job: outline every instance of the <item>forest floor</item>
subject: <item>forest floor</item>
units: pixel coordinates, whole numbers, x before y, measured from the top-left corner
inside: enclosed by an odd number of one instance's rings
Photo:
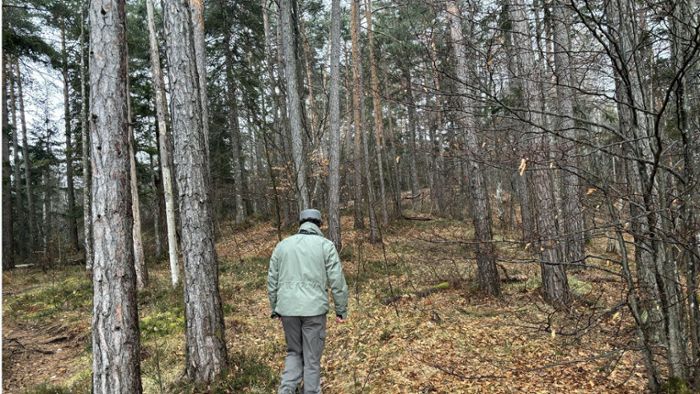
[[[385,229],[383,244],[372,245],[352,229],[351,217],[343,217],[344,245],[341,256],[351,295],[348,323],[340,325],[330,318],[323,362],[323,389],[325,393],[430,393],[491,392],[495,393],[640,392],[646,387],[639,353],[631,350],[635,342],[629,311],[620,305],[626,290],[619,277],[594,269],[570,272],[570,284],[576,300],[569,312],[556,312],[542,302],[538,265],[527,261],[533,257],[521,244],[508,242],[516,234],[498,233],[498,256],[510,279],[502,282],[503,297],[497,299],[480,297],[474,287],[475,268],[469,243],[470,227],[459,221],[435,218],[429,221],[402,220]],[[90,336],[92,286],[81,267],[74,266],[45,272],[35,267],[3,272],[3,388],[6,393],[90,392],[91,367]],[[285,345],[280,322],[270,319],[266,289],[267,261],[277,240],[276,231],[269,222],[226,230],[217,245],[220,261],[220,286],[224,308],[231,373],[215,387],[202,391],[274,393],[284,361]],[[145,393],[193,391],[192,387],[177,382],[184,365],[184,314],[181,290],[170,289],[167,260],[149,264],[151,284],[138,296],[142,345],[142,380]],[[604,256],[604,241],[596,238],[589,244],[592,254]],[[617,270],[603,259],[594,263]]]

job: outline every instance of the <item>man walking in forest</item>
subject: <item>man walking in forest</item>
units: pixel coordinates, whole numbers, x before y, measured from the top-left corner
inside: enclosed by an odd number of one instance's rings
[[[305,209],[300,214],[300,228],[298,233],[279,242],[274,251],[270,260],[268,279],[268,291],[272,312],[271,317],[281,319],[287,345],[287,355],[278,393],[294,393],[303,377],[304,393],[321,393],[320,380],[320,361],[325,342],[326,330],[326,315],[329,309],[327,286],[331,287],[336,313],[336,322],[343,323],[347,317],[348,288],[342,270],[340,259],[333,243],[324,237],[320,229],[322,223],[320,211],[313,209]]]

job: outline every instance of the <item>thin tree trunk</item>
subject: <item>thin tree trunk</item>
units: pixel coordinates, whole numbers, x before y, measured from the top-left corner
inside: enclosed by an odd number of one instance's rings
[[[306,180],[306,162],[303,150],[301,114],[301,104],[299,96],[299,88],[297,70],[297,57],[295,52],[294,37],[295,31],[292,26],[291,3],[292,0],[280,0],[280,12],[281,38],[284,57],[286,81],[287,104],[289,112],[289,123],[291,132],[292,146],[292,153],[294,164],[297,194],[297,204],[300,211],[309,207],[309,195]]]
[[[362,146],[362,161],[367,193],[367,203],[370,231],[369,241],[373,243],[381,241],[378,226],[376,214],[376,207],[374,186],[369,161],[370,161],[368,143],[368,137],[365,129],[364,114],[364,96],[361,61],[359,57],[360,47],[358,40],[359,36],[360,6],[359,0],[353,0],[353,10],[356,23],[353,24],[354,36],[357,40],[353,42],[353,65],[357,67],[357,73],[354,85],[356,99],[354,103],[355,128],[355,132],[360,135]]]
[[[22,199],[20,175],[20,160],[19,153],[18,134],[20,130],[17,119],[17,99],[15,93],[16,88],[13,61],[9,62],[9,88],[10,110],[12,125],[12,154],[13,158],[12,173],[13,179],[11,186],[14,191],[15,199],[13,203],[15,206],[15,219],[18,223],[22,223],[25,216]],[[15,241],[22,253],[26,253],[26,247],[27,245],[22,228],[20,228]]]
[[[235,61],[231,44],[230,29],[227,29],[224,37],[226,69],[227,93],[229,109],[228,110],[228,124],[230,129],[233,154],[232,158],[235,187],[235,194],[236,210],[235,223],[243,223],[247,217],[246,203],[249,199],[247,194],[247,179],[245,179],[245,160],[242,147],[242,136],[238,116],[237,89],[234,71],[234,65]]]
[[[151,179],[154,197],[153,212],[154,234],[156,250],[156,259],[159,260],[162,255],[162,243],[160,210],[159,207],[160,196],[157,177],[157,171],[154,158],[152,154],[149,154],[149,161],[151,172]]]
[[[329,192],[328,215],[329,219],[328,232],[329,239],[334,242],[337,250],[340,251],[342,247],[341,229],[340,220],[340,104],[339,94],[340,86],[340,72],[339,68],[340,56],[340,29],[341,25],[340,4],[340,0],[332,0],[331,9],[331,28],[330,35],[331,39],[330,60],[330,91],[329,104],[330,120],[329,124],[330,144],[330,156],[328,182]]]
[[[175,287],[179,281],[178,250],[174,195],[172,177],[172,170],[170,164],[170,143],[167,130],[167,114],[163,75],[161,68],[155,26],[152,0],[146,0],[148,20],[150,54],[156,105],[156,109],[159,133],[158,139],[163,186],[166,210],[168,248],[172,286]]]
[[[132,201],[132,208],[133,226],[132,231],[134,254],[134,260],[137,283],[137,288],[139,291],[144,289],[148,282],[148,274],[145,262],[145,258],[143,249],[141,217],[140,210],[140,201],[138,187],[138,180],[136,164],[136,150],[132,116],[130,93],[130,80],[127,74],[127,114],[129,125],[129,138],[130,174],[130,186]]]
[[[560,242],[555,215],[557,209],[549,166],[549,137],[544,133],[539,132],[536,127],[545,127],[540,105],[541,87],[533,81],[538,72],[535,63],[530,39],[531,35],[525,10],[525,5],[519,1],[515,0],[508,3],[508,8],[513,31],[513,43],[516,51],[515,58],[518,78],[522,79],[523,97],[523,106],[527,111],[523,116],[532,121],[531,131],[537,133],[533,147],[534,162],[532,166],[533,195],[537,209],[538,245],[539,250],[543,292],[546,301],[558,308],[566,308],[571,300],[565,267],[561,263],[560,248]]]
[[[80,69],[81,99],[82,99],[80,121],[81,127],[82,160],[83,182],[83,216],[84,238],[85,263],[87,272],[93,269],[93,250],[92,246],[93,242],[91,214],[91,194],[90,190],[91,180],[90,155],[88,125],[88,118],[87,114],[88,110],[89,100],[85,89],[87,81],[85,57],[86,44],[85,33],[85,20],[84,22],[85,11],[83,7],[88,5],[88,0],[81,5],[80,14],[81,12],[80,21],[81,26],[80,31]],[[26,150],[26,132],[24,142]],[[29,170],[27,169],[27,177],[29,177]],[[29,182],[27,182],[27,189],[29,189]],[[29,192],[27,196],[32,196]]]
[[[2,67],[2,81],[3,85],[2,98],[2,160],[3,164],[2,179],[3,183],[2,188],[2,192],[3,196],[2,201],[2,248],[3,252],[2,259],[2,266],[3,270],[14,268],[14,255],[12,233],[13,235],[13,228],[11,198],[10,164],[8,135],[9,127],[7,101],[7,76],[6,74],[7,62],[5,57]]]
[[[127,75],[126,22],[125,1],[92,0],[90,10],[91,31],[90,36],[91,55],[90,60],[90,103],[91,153],[93,169],[92,188],[92,220],[94,228],[94,238],[92,346],[93,360],[93,393],[141,393],[140,348],[136,286],[132,240],[132,217],[129,178],[129,135]]]
[[[416,205],[415,202],[419,195],[420,191],[420,187],[417,170],[417,154],[416,131],[417,133],[415,102],[412,87],[412,79],[410,71],[407,64],[402,64],[401,71],[405,92],[405,97],[408,116],[408,135],[409,169],[410,171],[409,176],[411,191],[411,203],[415,210]]]
[[[28,134],[25,113],[23,90],[23,84],[22,80],[19,59],[15,64],[17,81],[20,122],[22,130],[22,151],[25,176],[25,189],[27,204],[27,212],[26,219],[28,222],[29,231],[28,238],[28,247],[31,252],[35,246],[36,228],[34,216],[34,207],[31,183],[31,160],[29,153],[27,136]]]
[[[73,156],[72,135],[70,123],[71,119],[69,101],[68,59],[66,44],[66,22],[64,18],[62,21],[61,36],[62,65],[63,87],[66,148],[65,152],[66,158],[66,173],[68,200],[68,213],[67,217],[69,234],[71,246],[74,251],[80,250],[77,226],[75,202],[73,167]]]
[[[477,278],[480,289],[483,293],[496,296],[500,295],[500,282],[495,261],[495,253],[492,236],[490,206],[485,177],[480,165],[475,156],[480,149],[476,132],[476,122],[471,113],[472,104],[468,96],[466,87],[468,71],[466,46],[462,31],[461,18],[461,13],[455,0],[447,0],[447,10],[454,53],[457,62],[456,69],[458,93],[461,97],[463,114],[460,118],[464,129],[468,159],[467,169],[469,178],[472,216],[475,232],[477,265],[478,269]]]
[[[570,46],[567,28],[570,22],[564,5],[559,2],[553,5],[554,23],[554,54],[557,100],[560,117],[559,128],[565,137],[562,147],[561,157],[562,161],[563,201],[563,215],[562,228],[565,235],[565,243],[566,261],[570,264],[583,264],[585,255],[584,246],[585,239],[584,234],[583,206],[582,206],[579,180],[577,175],[576,148],[573,141],[576,137],[575,125],[573,119],[573,91],[568,87],[573,85],[570,70],[570,64],[568,52]]]
[[[174,145],[175,169],[179,194],[179,205],[185,277],[186,352],[186,377],[196,382],[211,382],[222,374],[228,366],[222,305],[219,291],[218,264],[215,248],[210,196],[208,189],[208,158],[205,145],[205,120],[202,113],[200,89],[205,89],[197,73],[196,54],[193,35],[192,21],[186,0],[164,2],[164,15],[172,101],[172,120],[174,135]]]
[[[389,221],[385,187],[385,180],[383,164],[384,148],[384,129],[378,72],[377,67],[374,49],[374,34],[372,22],[372,0],[366,0],[366,7],[365,12],[367,25],[368,43],[368,52],[370,64],[371,84],[373,103],[375,138],[375,142],[380,190],[380,203],[382,218],[382,225],[387,226]]]
[[[351,7],[352,73],[352,90],[354,150],[353,154],[354,196],[354,229],[364,229],[362,170],[362,127],[361,114],[362,98],[361,85],[362,87],[359,39],[359,0],[352,0]],[[367,185],[368,189],[372,185]]]

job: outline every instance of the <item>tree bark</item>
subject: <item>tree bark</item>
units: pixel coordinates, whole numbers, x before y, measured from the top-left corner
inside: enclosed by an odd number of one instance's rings
[[[92,270],[93,264],[93,250],[92,246],[93,242],[91,214],[91,193],[90,189],[91,181],[90,156],[90,146],[88,128],[88,110],[89,100],[87,96],[86,89],[87,78],[86,74],[87,66],[85,62],[85,52],[86,48],[85,31],[85,23],[84,18],[86,10],[84,9],[88,4],[87,0],[81,5],[80,12],[80,71],[81,97],[82,101],[80,118],[81,128],[82,160],[83,182],[83,216],[84,238],[85,266],[87,271]],[[29,177],[29,169],[26,169],[28,179]],[[26,150],[26,132],[24,142]],[[29,189],[29,180],[27,183],[27,189]],[[30,198],[31,193],[27,192]]]
[[[92,50],[90,60],[90,108],[91,152],[93,170],[92,187],[92,219],[94,227],[93,303],[92,336],[93,367],[93,393],[140,393],[142,389],[140,370],[140,345],[132,239],[132,217],[129,178],[129,150],[126,30],[125,1],[92,0],[90,8],[90,46]]]
[[[295,31],[292,26],[291,5],[291,0],[280,0],[280,12],[281,38],[284,57],[286,81],[287,106],[289,113],[289,123],[291,132],[292,146],[292,153],[294,165],[297,195],[297,202],[299,211],[309,208],[309,195],[306,180],[306,162],[303,150],[301,114],[301,104],[299,94],[299,89],[297,69],[297,59],[294,42],[294,37]]]
[[[151,63],[151,68],[153,75],[153,89],[155,93],[156,109],[159,133],[158,138],[160,161],[166,210],[168,248],[172,287],[176,287],[179,281],[178,250],[174,195],[172,177],[172,170],[170,164],[170,144],[167,128],[167,114],[164,82],[160,63],[152,0],[146,0],[149,35],[149,44]]]
[[[351,34],[352,46],[351,50],[352,56],[352,81],[353,91],[352,95],[353,115],[354,149],[353,155],[354,195],[354,229],[364,229],[362,171],[362,121],[361,117],[362,105],[362,75],[359,42],[359,20],[360,16],[359,5],[359,0],[352,0],[351,7]],[[368,183],[367,188],[372,187]]]
[[[12,173],[13,178],[11,186],[14,191],[15,220],[19,223],[23,223],[23,220],[26,219],[22,200],[20,170],[19,142],[18,134],[20,130],[17,119],[17,98],[15,93],[16,87],[16,78],[13,65],[14,61],[10,61],[8,77],[9,79],[9,88],[10,110],[12,125],[12,154],[13,158]],[[27,241],[24,237],[24,232],[22,227],[20,227],[17,236],[16,243],[20,252],[26,255],[27,249]]]
[[[405,99],[408,116],[408,136],[409,168],[409,178],[412,196],[411,203],[415,210],[415,202],[420,192],[420,187],[417,169],[417,153],[416,132],[417,132],[415,102],[412,87],[412,78],[408,64],[404,63],[401,68],[402,80],[405,91]]]
[[[477,279],[480,290],[486,294],[496,296],[501,295],[500,282],[495,261],[495,250],[492,242],[491,213],[485,176],[480,164],[475,157],[480,148],[476,131],[476,122],[472,114],[472,104],[466,88],[468,66],[465,40],[463,36],[461,22],[462,16],[455,0],[448,0],[446,4],[454,53],[456,60],[457,89],[460,96],[463,114],[459,119],[464,129],[468,159],[467,168],[470,186],[472,218],[475,231],[477,267],[478,267]]]
[[[340,83],[340,72],[339,68],[340,56],[340,31],[341,25],[340,0],[332,0],[331,9],[331,28],[330,35],[331,39],[330,60],[330,89],[329,106],[330,120],[329,124],[330,146],[329,150],[330,156],[328,182],[329,192],[328,215],[329,219],[328,230],[329,239],[333,241],[338,251],[342,248],[340,217],[340,101],[339,97]]]
[[[218,263],[215,249],[210,196],[208,190],[208,158],[205,145],[205,132],[200,90],[204,88],[198,75],[191,18],[186,0],[164,2],[164,14],[172,103],[172,120],[174,135],[175,169],[179,193],[179,205],[185,277],[186,350],[186,376],[196,382],[211,382],[225,371],[228,365],[223,315],[218,280]]]
[[[517,76],[521,81],[523,106],[525,110],[523,117],[530,120],[529,129],[535,134],[533,147],[533,162],[531,166],[533,185],[533,195],[537,212],[536,216],[538,243],[544,300],[558,308],[566,308],[571,300],[565,267],[561,263],[560,242],[555,215],[557,208],[554,198],[553,184],[549,168],[549,137],[537,128],[545,126],[540,107],[541,89],[532,79],[537,73],[531,42],[531,35],[524,3],[517,0],[508,2],[509,16],[512,24]]]
[[[140,204],[140,200],[138,188],[138,179],[136,165],[136,154],[134,132],[132,124],[132,116],[131,111],[130,98],[127,96],[127,102],[129,126],[129,147],[130,169],[130,186],[132,202],[133,222],[132,234],[134,253],[134,260],[137,283],[137,290],[143,290],[147,284],[148,280],[148,275],[143,248]],[[128,76],[127,78],[127,87],[129,87]]]
[[[366,9],[365,11],[367,24],[368,44],[368,52],[370,64],[371,84],[373,103],[374,122],[375,134],[375,145],[377,160],[380,189],[380,203],[382,218],[382,225],[387,226],[389,221],[386,196],[384,170],[383,166],[384,146],[384,130],[381,99],[378,73],[375,55],[374,40],[374,34],[372,22],[372,0],[366,0]]]
[[[6,73],[7,63],[7,58],[4,58],[2,68],[2,81],[3,85],[2,98],[2,160],[3,164],[2,179],[3,183],[2,188],[2,236],[3,240],[2,247],[3,252],[2,259],[2,266],[3,270],[14,268],[14,255],[12,233],[13,235],[13,228],[11,198],[11,186],[10,175],[11,171],[8,139],[9,127],[7,101],[7,77]]]
[[[235,61],[231,42],[230,29],[227,29],[224,37],[226,69],[227,93],[229,109],[228,112],[228,124],[230,129],[233,154],[232,158],[235,187],[236,214],[235,219],[235,223],[241,223],[245,221],[247,217],[246,201],[249,201],[248,194],[247,180],[245,174],[245,159],[242,147],[242,136],[238,116],[237,89],[234,71],[234,65]]]
[[[201,109],[203,120],[204,136],[205,150],[208,161],[210,156],[209,135],[209,114],[207,92],[207,69],[204,20],[204,0],[188,0],[192,24],[193,34],[194,48],[196,59],[197,72],[199,80],[200,90]],[[207,173],[210,174],[210,168],[207,166]],[[206,179],[208,185],[211,179]]]
[[[565,259],[568,264],[583,264],[585,256],[584,244],[585,240],[584,233],[585,229],[583,217],[579,178],[577,174],[578,166],[574,141],[577,135],[574,122],[573,102],[574,92],[569,86],[573,86],[573,80],[570,73],[569,48],[570,47],[568,29],[570,21],[565,6],[557,1],[553,6],[554,21],[553,25],[554,35],[554,56],[557,99],[558,103],[557,107],[560,114],[559,129],[565,138],[562,144],[561,158],[563,215],[562,221],[565,238]]]
[[[149,161],[151,173],[151,181],[154,198],[153,205],[153,213],[154,235],[156,250],[156,254],[155,258],[158,260],[161,258],[163,250],[162,249],[161,220],[160,215],[161,211],[160,207],[161,195],[159,188],[159,183],[157,177],[158,172],[153,155],[149,153]]]
[[[65,18],[62,20],[61,35],[62,67],[63,84],[64,106],[64,116],[65,128],[66,148],[65,152],[66,158],[66,173],[68,200],[68,213],[67,217],[69,234],[71,245],[74,251],[80,250],[77,226],[75,202],[75,198],[73,168],[73,155],[72,136],[70,122],[71,117],[70,113],[69,96],[68,63],[68,59],[66,45],[66,23]]]

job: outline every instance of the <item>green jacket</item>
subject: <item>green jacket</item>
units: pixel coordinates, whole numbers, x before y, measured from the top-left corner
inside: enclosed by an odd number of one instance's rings
[[[289,237],[278,243],[271,256],[268,275],[268,293],[272,311],[282,316],[314,316],[328,313],[329,305],[327,287],[331,288],[334,301],[336,314],[345,318],[347,314],[348,288],[342,270],[340,259],[333,243],[324,237],[319,227],[310,222],[306,222],[300,226],[299,233]]]

